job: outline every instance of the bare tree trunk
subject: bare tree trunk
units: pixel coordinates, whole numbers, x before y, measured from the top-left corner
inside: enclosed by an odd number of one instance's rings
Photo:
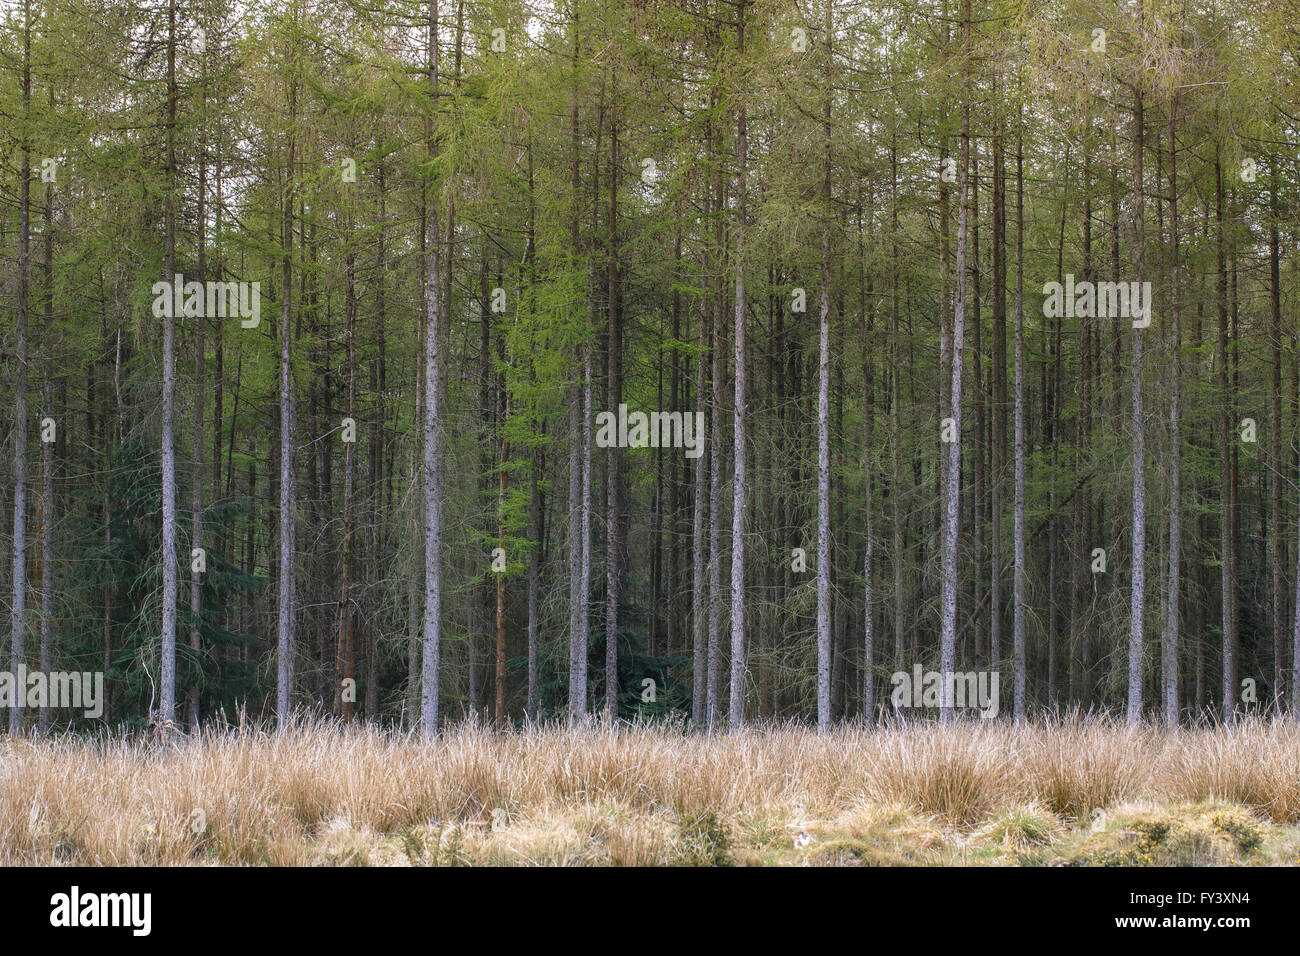
[[[1282,491],[1285,469],[1281,453],[1281,432],[1283,427],[1281,409],[1281,356],[1280,249],[1278,201],[1278,162],[1275,158],[1271,163],[1269,261],[1270,277],[1270,398],[1271,412],[1269,457],[1271,470],[1270,489],[1270,510],[1269,561],[1271,572],[1272,623],[1274,660],[1273,704],[1279,712],[1285,698],[1284,654],[1286,599],[1284,577],[1285,551],[1282,536]]]
[[[1216,146],[1215,171],[1218,335],[1216,358],[1220,396],[1220,533],[1222,552],[1220,566],[1222,644],[1222,715],[1225,722],[1232,722],[1235,715],[1236,662],[1233,605],[1235,601],[1235,590],[1232,577],[1233,539],[1231,452],[1233,426],[1229,401],[1227,278],[1224,231],[1224,203],[1222,170]]]
[[[582,379],[582,385],[575,381],[569,391],[569,573],[570,577],[568,711],[571,718],[582,718],[586,715],[588,650],[587,643],[588,598],[582,578],[583,563],[587,550],[583,485],[589,458],[587,451],[590,420],[584,416],[583,403],[589,366],[587,335],[582,334],[583,365],[575,369],[575,377]],[[579,66],[580,46],[577,7],[575,3],[571,8],[573,40],[573,87],[570,106],[571,198],[570,244],[576,257],[581,244],[579,218],[580,193]],[[586,317],[583,324],[590,322],[590,283],[588,283]]]
[[[891,371],[890,376],[892,420],[890,478],[890,496],[892,500],[892,536],[893,593],[894,665],[896,670],[903,668],[905,632],[904,610],[905,606],[903,561],[904,555],[904,511],[902,499],[902,474],[900,460],[900,448],[902,429],[901,389],[902,347],[900,332],[899,268],[899,225],[897,187],[898,165],[896,144],[891,140],[891,185],[890,189],[891,229],[890,297],[891,301]]]
[[[1025,588],[1025,415],[1023,337],[1024,208],[1023,203],[1023,113],[1018,118],[1016,167],[1017,171],[1016,194],[1016,275],[1014,341],[1014,441],[1013,622],[1014,688],[1013,719],[1018,722],[1024,718],[1026,701]]]
[[[1145,428],[1143,415],[1142,356],[1142,329],[1135,325],[1132,331],[1133,348],[1132,379],[1133,473],[1132,502],[1133,523],[1132,540],[1127,720],[1133,725],[1141,721],[1143,708],[1146,504],[1145,473]],[[1135,281],[1140,289],[1143,272],[1144,220],[1143,185],[1143,111],[1141,80],[1135,90],[1132,188],[1134,207],[1133,213],[1135,234]],[[1142,3],[1138,2],[1139,33],[1142,28]]]
[[[163,317],[163,366],[161,431],[162,534],[162,560],[163,564],[160,696],[159,713],[163,721],[175,720],[175,651],[177,604],[175,453],[173,432],[175,377],[175,297],[171,296]],[[176,11],[175,0],[168,3],[167,96],[168,117],[166,138],[167,160],[166,176],[164,277],[169,286],[173,283],[175,242],[175,181],[176,177],[175,134],[177,91],[175,72],[176,37]]]
[[[426,231],[430,242],[426,257],[425,297],[424,386],[425,395],[423,480],[424,484],[424,554],[425,562],[421,708],[421,728],[424,736],[435,736],[438,731],[439,703],[439,664],[442,608],[441,597],[442,508],[443,504],[441,426],[442,361],[442,325],[440,311],[440,282],[438,200],[435,192],[426,209]],[[427,127],[429,159],[437,156],[438,64],[438,0],[430,0],[428,7],[427,74],[432,97],[431,112]]]
[[[535,458],[535,470],[530,492],[529,513],[530,537],[534,544],[529,559],[527,587],[528,684],[527,689],[526,717],[531,721],[537,720],[540,707],[539,669],[539,601],[541,552],[544,544],[545,523],[544,504],[541,495],[540,480],[545,471],[545,459],[539,451]]]
[[[294,686],[294,659],[295,649],[294,626],[294,486],[293,481],[294,411],[291,354],[292,224],[292,180],[294,165],[294,142],[291,134],[286,175],[282,236],[284,251],[281,296],[282,294],[280,369],[280,448],[279,593],[277,639],[278,657],[277,680],[277,714],[281,727],[290,719]],[[291,103],[296,103],[296,87],[291,87]]]
[[[705,518],[708,501],[709,463],[712,459],[713,449],[710,441],[710,456],[700,455],[695,461],[693,517],[692,590],[692,722],[698,725],[706,722],[706,646],[708,639],[709,594],[706,579],[707,560]],[[699,331],[698,335],[699,351],[696,361],[696,385],[695,402],[697,406],[705,406],[709,316],[707,285],[702,289]],[[707,248],[706,244],[704,274],[708,276]]]
[[[570,590],[569,693],[569,715],[574,718],[582,718],[586,713],[587,684],[587,594],[584,579],[584,568],[587,552],[586,528],[587,524],[587,480],[589,473],[588,422],[584,413],[584,396],[589,394],[589,380],[587,376],[591,361],[587,356],[584,368],[578,371],[585,381],[581,387],[575,383],[570,389],[569,527],[570,549]]]
[[[582,495],[585,437],[589,424],[583,418],[582,404],[583,390],[576,382],[569,389],[569,424],[570,428],[569,471],[569,529],[570,617],[568,707],[570,717],[581,718],[586,713],[586,670],[587,652],[584,623],[587,613],[586,595],[581,590],[581,567],[585,546],[582,538],[583,518],[583,499]]]
[[[355,463],[355,441],[348,441],[345,433],[344,452],[343,520],[341,566],[341,578],[336,625],[336,647],[334,711],[348,723],[353,719],[355,707],[355,646],[351,588],[354,558],[354,517],[353,498]],[[356,406],[356,372],[355,321],[357,307],[353,251],[349,248],[345,257],[345,279],[347,419],[355,424]],[[344,683],[352,680],[352,687],[345,689]]]
[[[1169,417],[1170,429],[1170,510],[1168,548],[1168,605],[1162,640],[1162,684],[1165,722],[1171,727],[1176,726],[1179,718],[1178,673],[1181,573],[1181,439],[1180,435],[1181,365],[1181,339],[1179,293],[1179,233],[1177,195],[1177,159],[1175,133],[1177,102],[1175,97],[1172,105],[1168,125],[1170,209],[1172,353],[1173,363]]]
[[[23,141],[20,177],[19,273],[18,312],[16,331],[16,368],[14,388],[14,468],[15,478],[14,495],[10,673],[16,675],[20,666],[25,664],[26,534],[27,377],[28,363],[26,334],[27,330],[29,279],[30,199],[31,158],[28,136],[31,79],[30,68],[31,13],[29,0],[24,1],[22,98],[23,114]],[[14,736],[22,730],[22,700],[16,698],[8,713],[8,733]],[[1297,640],[1300,644],[1300,620],[1297,621]]]
[[[962,372],[965,325],[966,290],[967,197],[970,150],[969,119],[969,82],[967,78],[963,98],[956,262],[955,266],[957,279],[951,357],[952,362],[950,396],[953,439],[948,448],[944,495],[945,511],[943,542],[943,577],[941,607],[941,717],[947,723],[954,719],[951,676],[955,668],[958,575],[957,556],[960,492],[960,454],[962,419]],[[968,52],[970,32],[970,0],[963,0],[963,56]]]
[[[873,588],[872,584],[874,535],[873,520],[873,461],[872,448],[875,438],[874,367],[871,352],[874,336],[875,301],[873,294],[873,282],[867,279],[862,217],[860,211],[858,225],[860,280],[866,284],[860,305],[863,321],[862,357],[864,382],[864,436],[863,451],[865,530],[864,552],[862,714],[869,721],[874,721],[875,715]],[[860,210],[865,213],[867,205],[860,202]]]
[[[191,478],[191,553],[189,642],[196,672],[200,655],[201,573],[195,568],[194,551],[203,548],[203,456],[206,367],[206,316],[199,316],[195,324],[195,375],[196,391],[194,415],[194,447]],[[197,218],[197,249],[198,281],[206,281],[206,197],[207,181],[206,140],[200,128]],[[198,731],[200,716],[199,680],[197,673],[187,693],[188,723],[192,732]],[[220,430],[220,383],[218,378],[216,430]],[[203,82],[206,83],[206,59],[203,65]],[[219,457],[214,462],[219,470]],[[219,487],[219,477],[213,488]],[[206,88],[203,101],[206,107]]]
[[[54,513],[53,469],[54,441],[47,441],[43,438],[41,445],[41,484],[40,530],[41,550],[40,570],[36,577],[39,584],[41,600],[39,655],[39,667],[48,679],[53,667],[52,625],[54,586],[53,547]],[[45,349],[43,379],[43,416],[53,419],[53,351],[55,343],[53,300],[53,183],[47,183],[45,192],[44,227],[44,305]],[[45,736],[50,730],[52,715],[47,701],[38,710],[38,733]],[[49,91],[51,115],[54,111],[53,86]]]
[[[506,706],[505,699],[506,681],[505,570],[497,572],[496,593],[496,633],[494,723],[497,730],[503,730],[506,725]],[[497,546],[505,553],[505,510],[507,487],[506,465],[509,453],[509,446],[507,438],[509,418],[511,411],[511,397],[508,388],[502,384],[505,395],[505,405],[501,428],[500,466],[498,470],[498,497],[497,501],[498,527]]]
[[[989,478],[991,493],[990,570],[989,670],[998,674],[1002,665],[1002,526],[1005,462],[1006,396],[1006,180],[1003,138],[1004,122],[999,116],[993,143],[992,161],[994,181],[993,218],[993,275],[994,291],[992,345],[991,473]],[[997,78],[995,73],[993,87],[996,100]]]
[[[724,414],[723,387],[726,365],[723,348],[725,341],[720,294],[715,294],[712,316],[711,356],[712,364],[712,389],[709,505],[709,610],[707,657],[707,722],[712,731],[719,718],[719,641],[721,622],[721,592],[720,569],[721,556],[720,525],[721,470],[722,466],[722,421]],[[719,187],[715,210],[721,232],[720,211],[726,200]],[[715,278],[715,293],[719,293],[720,279]],[[720,274],[723,265],[720,260],[714,274]],[[719,242],[719,260],[723,256]]]
[[[606,455],[606,613],[605,640],[605,717],[610,723],[617,718],[619,613],[619,448],[611,444]],[[617,116],[611,116],[610,125],[611,140],[610,201],[608,230],[607,293],[608,303],[607,406],[616,412],[621,399],[621,323],[618,283],[617,187],[618,181],[618,141]]]
[[[744,724],[745,645],[744,638],[745,616],[745,571],[744,548],[746,476],[745,423],[745,320],[746,298],[744,279],[744,244],[746,231],[747,165],[747,110],[742,89],[738,126],[737,160],[739,177],[736,234],[736,262],[734,351],[735,373],[734,377],[732,554],[731,559],[731,644],[729,713],[731,730],[738,730]],[[737,32],[739,56],[743,57],[745,50],[745,0],[741,0],[738,10]]]
[[[830,448],[829,394],[830,372],[830,218],[832,214],[830,192],[830,124],[831,12],[829,2],[825,10],[825,68],[823,78],[823,171],[822,182],[823,220],[821,234],[821,291],[819,325],[818,380],[818,466],[817,571],[817,676],[818,730],[824,733],[831,727],[831,639]]]
[[[578,636],[580,679],[580,687],[571,689],[571,695],[577,692],[578,716],[587,714],[589,620],[587,602],[590,591],[591,569],[592,461],[590,427],[592,419],[592,378],[590,349],[587,350],[584,366],[583,407],[584,423],[582,443],[581,514],[580,530],[581,556],[579,580],[579,590],[581,605]]]

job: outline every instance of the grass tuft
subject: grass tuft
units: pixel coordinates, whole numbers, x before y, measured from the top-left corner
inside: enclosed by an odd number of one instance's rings
[[[1222,726],[1164,729],[1072,715],[1040,722],[962,721],[949,725],[895,721],[875,727],[848,724],[824,735],[800,724],[764,725],[729,735],[693,733],[682,727],[638,724],[529,727],[498,734],[476,726],[453,727],[433,742],[390,729],[303,719],[280,733],[249,727],[206,731],[158,747],[123,738],[6,739],[0,748],[0,865],[687,865],[826,865],[935,864],[1180,865],[1300,863],[1300,723],[1253,718]]]

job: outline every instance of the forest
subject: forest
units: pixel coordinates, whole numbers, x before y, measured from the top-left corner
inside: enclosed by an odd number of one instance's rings
[[[8,697],[8,735],[313,719],[443,733],[463,722],[503,728],[578,719],[674,721],[718,731],[789,720],[821,730],[898,714],[900,679],[927,672],[1000,677],[1002,722],[1079,712],[1171,726],[1300,712],[1300,257],[1300,10],[1289,0],[414,0],[4,0],[0,50],[0,405],[3,421],[3,657],[11,674],[101,674],[100,714]],[[948,684],[916,714],[946,722],[981,712]]]

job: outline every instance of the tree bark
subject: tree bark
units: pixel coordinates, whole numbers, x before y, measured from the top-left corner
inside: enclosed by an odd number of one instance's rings
[[[965,324],[966,290],[967,196],[970,150],[969,79],[964,79],[961,139],[961,156],[958,173],[959,185],[956,261],[956,290],[951,357],[950,415],[953,421],[953,440],[947,448],[947,468],[944,475],[943,578],[941,604],[941,717],[946,723],[954,720],[952,675],[955,669],[958,576],[957,563],[960,481],[960,456],[962,420],[962,372]],[[970,0],[963,0],[963,57],[968,53],[971,17]],[[968,73],[969,63],[962,69]]]
[[[747,112],[744,92],[742,88],[738,125],[737,157],[738,173],[734,350],[733,487],[731,576],[731,649],[729,703],[730,729],[739,730],[744,723],[745,647],[745,541],[745,498],[747,490],[745,437],[746,396],[745,387],[745,313],[746,309],[745,258],[747,183]],[[745,51],[745,10],[748,0],[740,0],[737,25],[738,53],[743,59]]]
[[[1233,427],[1229,399],[1227,272],[1224,231],[1224,197],[1222,168],[1216,144],[1215,175],[1217,280],[1216,302],[1218,322],[1216,361],[1221,404],[1219,461],[1220,469],[1220,497],[1219,508],[1221,549],[1220,577],[1222,645],[1221,696],[1222,715],[1225,722],[1231,723],[1235,715],[1236,662],[1233,605],[1236,599],[1232,571],[1234,541],[1233,532],[1231,462]]]
[[[1023,334],[1024,317],[1023,300],[1024,243],[1023,170],[1023,112],[1018,115],[1016,169],[1016,273],[1014,339],[1014,455],[1013,602],[1013,631],[1014,679],[1013,718],[1017,723],[1025,717],[1026,695],[1025,516],[1025,412]]]
[[[442,611],[441,594],[442,509],[443,505],[441,409],[443,350],[440,304],[440,275],[438,198],[436,191],[426,208],[426,230],[430,245],[426,253],[424,361],[425,412],[423,426],[424,450],[423,470],[424,492],[424,559],[425,563],[421,705],[421,731],[429,738],[438,733],[440,644]],[[430,113],[427,124],[427,151],[431,161],[437,157],[438,111],[438,0],[430,0],[428,8],[427,57],[426,66],[430,92]]]
[[[1169,164],[1171,279],[1170,293],[1172,332],[1172,378],[1169,416],[1170,434],[1170,510],[1168,548],[1168,605],[1162,640],[1162,685],[1165,722],[1171,727],[1176,726],[1179,718],[1178,689],[1178,659],[1180,634],[1181,550],[1181,338],[1179,292],[1179,235],[1177,193],[1177,159],[1175,133],[1177,103],[1176,96],[1172,103],[1168,126],[1168,158]]]
[[[818,463],[817,568],[817,710],[819,731],[827,732],[831,725],[831,636],[830,449],[829,395],[830,385],[830,232],[831,202],[830,123],[831,13],[829,2],[825,10],[825,69],[823,77],[823,153],[822,174],[821,283],[818,366]]]
[[[1146,502],[1145,475],[1145,425],[1143,415],[1142,328],[1133,327],[1132,393],[1133,465],[1132,506],[1133,521],[1132,540],[1127,719],[1130,724],[1141,722],[1143,706]],[[1143,166],[1143,104],[1141,82],[1139,77],[1135,82],[1132,189],[1135,242],[1135,279],[1140,289],[1143,276],[1144,221]],[[1139,34],[1142,29],[1143,9],[1139,0],[1138,8]]]
[[[174,338],[176,302],[174,295],[163,315],[163,366],[161,430],[162,536],[162,614],[159,717],[164,721],[175,721],[175,649],[177,613],[176,519],[175,457],[173,426],[174,420],[175,364]],[[175,137],[177,90],[175,71],[176,41],[176,0],[168,0],[166,175],[164,277],[170,287],[174,277],[176,160]]]

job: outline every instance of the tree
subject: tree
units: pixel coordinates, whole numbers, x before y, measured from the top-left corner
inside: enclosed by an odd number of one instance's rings
[[[439,281],[440,277],[438,205],[436,196],[427,205],[425,230],[429,240],[425,261],[424,307],[425,313],[424,346],[424,386],[425,402],[423,428],[424,538],[424,600],[421,711],[421,729],[426,736],[436,735],[438,728],[439,702],[439,662],[441,627],[442,519],[443,493],[442,481],[441,414],[443,331],[440,315]],[[438,0],[429,0],[426,68],[430,92],[427,109],[426,130],[428,155],[431,163],[437,158],[438,64]]]
[[[161,658],[159,718],[166,723],[175,720],[177,593],[176,538],[176,485],[174,435],[175,347],[175,297],[163,309],[162,349],[163,353],[161,432],[162,529],[162,603]],[[164,282],[171,284],[175,275],[175,251],[176,223],[175,200],[176,161],[175,138],[177,100],[176,71],[176,6],[174,0],[168,0],[166,171]]]
[[[831,191],[830,179],[831,93],[830,75],[832,36],[831,8],[828,2],[824,17],[825,46],[822,101],[822,179],[823,221],[821,229],[821,282],[818,365],[818,447],[817,470],[818,475],[817,560],[817,674],[818,728],[824,732],[831,728],[831,641],[830,604],[831,600],[830,497],[830,425],[829,421],[831,252],[830,245]]]
[[[747,205],[747,105],[741,89],[737,134],[737,151],[738,183],[736,216],[734,354],[733,486],[731,574],[731,596],[730,729],[737,730],[744,724],[745,686],[745,499],[747,489],[745,435],[746,400],[745,367],[745,326],[746,322],[745,247]],[[737,10],[737,54],[743,63],[745,52],[745,16],[746,0],[740,0]]]
[[[962,373],[966,309],[968,186],[970,151],[969,77],[964,73],[961,139],[961,156],[958,166],[958,220],[955,270],[957,275],[951,354],[950,416],[952,420],[952,439],[947,448],[947,466],[944,477],[943,581],[941,603],[941,677],[943,681],[941,715],[946,722],[954,718],[951,675],[955,672],[957,616],[957,566],[962,420]],[[962,0],[963,39],[962,44],[964,68],[968,70],[969,43],[971,30],[970,0]]]
[[[1132,405],[1133,455],[1131,576],[1127,719],[1131,723],[1140,722],[1143,710],[1143,679],[1144,647],[1146,499],[1145,476],[1145,425],[1143,409],[1142,328],[1135,320],[1132,332],[1133,353],[1132,364]],[[1143,279],[1144,220],[1143,149],[1143,110],[1142,79],[1139,72],[1134,78],[1132,189],[1134,236],[1135,279],[1140,288]],[[1139,0],[1137,11],[1137,44],[1142,44],[1144,36],[1143,3]]]
[[[18,259],[18,307],[15,350],[16,368],[14,391],[14,469],[13,540],[10,674],[18,674],[20,666],[25,664],[26,532],[27,376],[28,369],[27,328],[29,297],[30,207],[31,155],[29,142],[31,87],[31,0],[24,0],[23,11],[21,92],[22,130],[19,210]],[[22,730],[22,707],[11,706],[8,716],[8,731],[11,736]],[[1296,632],[1300,636],[1300,617]]]

